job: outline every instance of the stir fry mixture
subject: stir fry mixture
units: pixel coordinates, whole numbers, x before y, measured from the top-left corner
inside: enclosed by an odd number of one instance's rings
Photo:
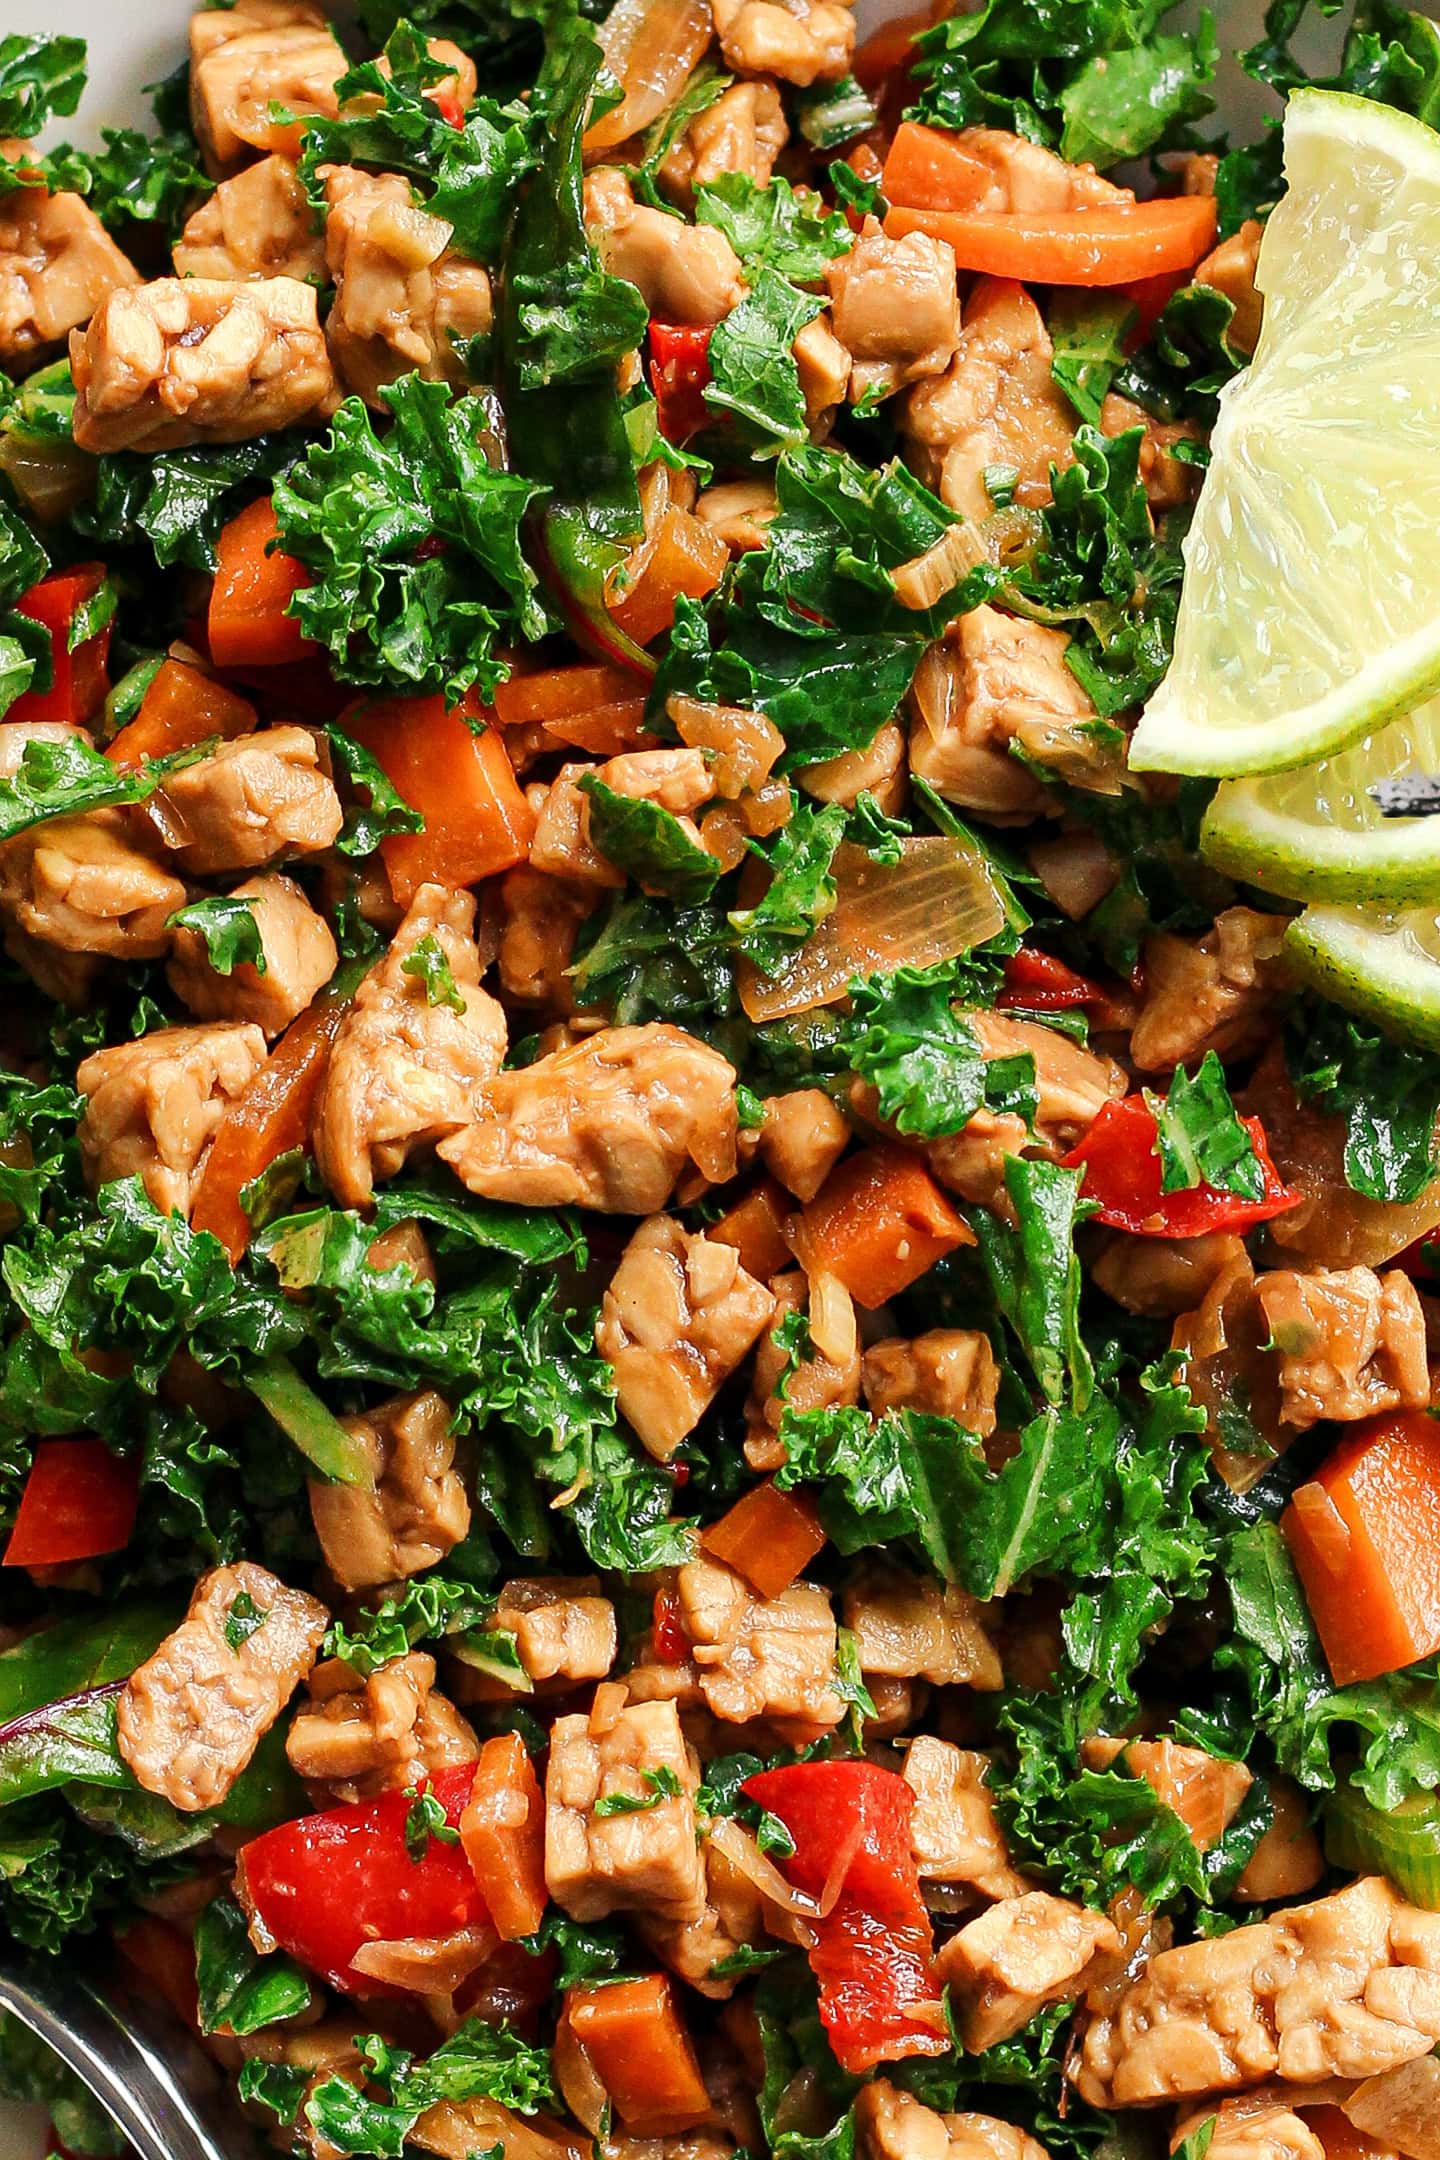
[[[1202,521],[1248,457],[1252,503],[1231,536],[1265,528],[1258,427],[1267,349],[1348,230],[1316,209],[1315,143],[1348,205],[1382,198],[1413,236],[1440,114],[1440,32],[1375,0],[1346,29],[1335,74],[1305,88],[1292,43],[1304,0],[1280,0],[1245,58],[1277,116],[1245,144],[1216,137],[1210,20],[1167,28],[1153,0],[991,0],[856,49],[844,0],[621,0],[591,16],[517,3],[365,0],[367,59],[346,54],[313,0],[237,0],[196,14],[156,132],[109,129],[99,152],[29,146],[85,81],[79,41],[0,40],[0,1917],[11,1944],[158,1994],[231,2074],[257,2140],[329,2160],[1440,2160],[1440,1053],[1420,996],[1335,958],[1339,929],[1298,905],[1375,898],[1295,840],[1291,792],[1165,772],[1187,611],[1220,619]],[[17,2025],[0,2028],[6,2090],[44,2100],[71,2156],[116,2152],[96,2108]],[[1300,514],[1238,613],[1276,652],[1303,611]],[[1388,904],[1425,899],[1415,787],[1371,821]],[[1273,722],[1265,672],[1210,663],[1236,738]],[[1402,937],[1395,917],[1350,909],[1347,954]],[[1331,585],[1312,615],[1353,633],[1354,590]]]

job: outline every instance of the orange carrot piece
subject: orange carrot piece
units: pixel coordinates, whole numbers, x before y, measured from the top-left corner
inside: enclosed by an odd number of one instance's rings
[[[881,182],[882,192],[892,205],[956,212],[972,208],[982,200],[994,177],[990,169],[965,148],[961,139],[949,132],[906,120],[898,127],[885,161]]]
[[[674,506],[666,509],[654,534],[636,552],[632,581],[607,604],[612,622],[638,645],[645,645],[673,625],[677,597],[703,598],[719,584],[730,557],[725,542],[713,528],[689,512]]]
[[[406,907],[422,883],[433,882],[464,888],[526,860],[536,821],[517,781],[498,728],[487,724],[476,734],[466,717],[481,718],[481,707],[471,700],[448,712],[439,694],[427,697],[401,697],[348,707],[338,725],[372,754],[403,798],[425,818],[423,831],[389,836],[379,846],[395,900]]]
[[[166,658],[151,680],[134,718],[119,730],[106,749],[106,755],[120,767],[136,767],[144,761],[197,745],[217,736],[228,739],[253,731],[258,723],[254,704],[189,663]]]
[[[212,587],[208,616],[209,654],[218,667],[287,664],[313,654],[319,649],[302,635],[299,623],[286,610],[294,592],[312,582],[299,561],[282,551],[267,552],[278,531],[272,500],[267,496],[258,498],[222,529],[217,544],[218,567]]]
[[[1440,1649],[1440,1459],[1440,1425],[1421,1409],[1376,1417],[1355,1426],[1324,1461],[1313,1480],[1299,1487],[1280,1521],[1336,1684],[1367,1680],[1414,1663]]]
[[[529,675],[514,675],[497,687],[494,701],[496,716],[503,728],[540,725],[558,742],[583,748],[605,758],[639,747],[644,735],[645,694],[637,689],[635,677],[603,663],[542,670]]]
[[[705,1230],[708,1239],[729,1244],[738,1249],[742,1266],[759,1281],[766,1282],[792,1264],[793,1255],[785,1234],[785,1223],[795,1210],[774,1182],[765,1178]]]
[[[974,1235],[917,1156],[897,1146],[883,1145],[853,1155],[839,1164],[802,1217],[802,1240],[807,1266],[833,1273],[864,1307],[876,1309],[921,1277],[946,1253],[975,1242]]]
[[[676,2004],[670,1977],[657,1973],[646,1978],[568,1992],[565,2013],[572,2031],[613,2102],[626,2130],[635,2137],[675,2136],[695,2126],[711,2112],[711,2104],[687,2029]]]
[[[514,1941],[533,1934],[541,1924],[547,1900],[544,1866],[544,1801],[529,1754],[518,1734],[510,1732],[489,1739],[483,1746],[468,1801],[459,1821],[461,1841],[496,1930],[503,1941]]]
[[[225,1109],[204,1166],[190,1221],[195,1232],[208,1231],[224,1245],[233,1266],[247,1249],[253,1229],[241,1201],[242,1190],[281,1156],[308,1145],[310,1118],[336,1034],[349,1006],[349,998],[322,995],[289,1026],[245,1089]]]
[[[1213,244],[1216,227],[1214,199],[1196,196],[1157,199],[1149,202],[1101,206],[1074,212],[1010,212],[893,207],[885,218],[885,232],[897,238],[919,230],[951,245],[959,268],[1013,280],[1068,286],[1112,287],[1195,265]]]
[[[813,1504],[800,1493],[779,1491],[769,1480],[748,1490],[720,1519],[701,1532],[700,1545],[707,1554],[734,1569],[765,1599],[778,1598],[788,1589],[827,1542]]]

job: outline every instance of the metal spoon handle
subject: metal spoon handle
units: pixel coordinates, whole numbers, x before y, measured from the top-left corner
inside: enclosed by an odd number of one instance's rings
[[[226,2108],[216,2093],[196,2089],[202,2082],[215,2086],[215,2072],[177,2026],[165,2027],[141,2003],[111,2001],[88,1981],[54,1960],[6,1958],[0,1965],[0,2005],[41,2038],[88,2087],[143,2160],[239,2160],[255,2151],[237,2108]],[[181,2065],[187,2053],[193,2057],[194,2085]]]

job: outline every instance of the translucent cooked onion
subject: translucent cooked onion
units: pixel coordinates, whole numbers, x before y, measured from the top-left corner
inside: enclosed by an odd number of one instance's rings
[[[41,523],[52,523],[66,517],[94,492],[96,461],[67,441],[45,438],[28,438],[15,431],[0,431],[0,469],[10,481],[24,508]]]
[[[584,136],[583,149],[587,160],[639,133],[674,104],[710,42],[713,26],[709,0],[619,0],[597,33],[608,69],[625,91],[621,103],[594,122]]]
[[[753,1834],[732,1818],[714,1819],[708,1834],[708,1842],[722,1853],[736,1871],[752,1884],[766,1903],[787,1914],[805,1930],[806,1925],[824,1917],[833,1906],[840,1887],[837,1883],[827,1903],[794,1888],[770,1859],[761,1852]]]
[[[562,2015],[556,2030],[552,2060],[556,2083],[569,2111],[594,2138],[602,2135],[611,2103],[611,2097],[574,2032],[567,2017]]]
[[[403,1938],[363,1943],[352,1959],[355,1970],[369,1978],[424,1996],[449,1997],[498,1947],[499,1937],[491,1926],[481,1924],[438,1938]]]
[[[905,840],[901,860],[893,866],[875,862],[862,848],[846,843],[837,851],[834,865],[837,905],[775,975],[766,978],[749,962],[741,962],[738,977],[740,996],[746,1015],[755,1023],[788,1016],[842,999],[854,975],[933,965],[952,959],[990,938],[1004,925],[1004,911],[981,854],[969,844],[949,835]]]

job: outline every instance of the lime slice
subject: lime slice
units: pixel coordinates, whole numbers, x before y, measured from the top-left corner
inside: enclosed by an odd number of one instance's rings
[[[1209,469],[1185,547],[1186,566],[1173,663],[1134,734],[1130,762],[1140,769],[1235,776],[1290,767],[1343,746],[1417,704],[1440,685],[1440,553],[1433,540],[1440,509],[1440,133],[1392,109],[1337,93],[1303,90],[1290,97],[1284,128],[1288,192],[1270,219],[1259,257],[1265,323],[1252,365],[1223,392]]]
[[[1294,969],[1324,995],[1432,1049],[1440,1049],[1440,916],[1434,907],[1395,912],[1326,906],[1308,908],[1286,930],[1282,950]]]
[[[1406,907],[1428,899],[1440,901],[1440,815],[1383,815],[1381,800],[1403,800],[1404,782],[1428,783],[1428,793],[1440,801],[1440,699],[1432,699],[1414,714],[1391,722],[1331,757],[1300,768],[1221,784],[1201,825],[1201,850],[1214,867],[1264,891],[1299,900],[1370,902],[1375,905]]]

